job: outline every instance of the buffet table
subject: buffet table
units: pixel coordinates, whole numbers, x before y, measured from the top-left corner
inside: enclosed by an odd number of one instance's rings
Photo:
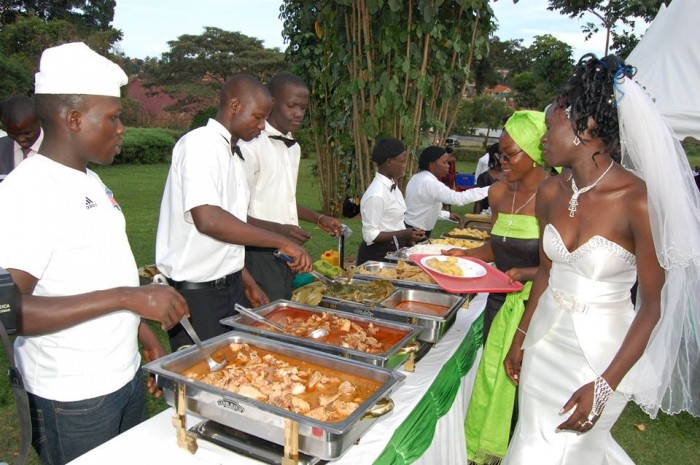
[[[466,464],[466,447],[463,429],[469,397],[481,352],[482,314],[488,294],[478,294],[467,308],[460,309],[454,324],[443,337],[416,366],[416,372],[407,374],[405,382],[391,396],[395,404],[394,410],[376,422],[364,436],[342,456],[330,462],[334,465],[356,465],[373,463],[377,465],[430,464],[442,463]],[[164,411],[123,434],[71,462],[71,465],[114,465],[149,463],[259,465],[259,461],[228,451],[206,441],[198,440],[198,449],[195,455],[177,447],[175,430],[172,424],[173,408]],[[197,417],[188,414],[187,423],[190,428],[200,421]]]

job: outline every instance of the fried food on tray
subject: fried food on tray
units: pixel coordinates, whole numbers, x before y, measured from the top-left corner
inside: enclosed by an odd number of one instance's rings
[[[425,263],[428,267],[443,274],[453,276],[460,277],[464,276],[462,269],[457,265],[458,259],[455,257],[449,256],[444,260],[442,260],[435,258],[428,259]]]
[[[431,239],[432,244],[440,244],[463,248],[474,248],[483,245],[483,241],[478,240],[474,240],[454,238],[448,238]]]
[[[478,229],[469,227],[465,228],[455,228],[445,234],[449,236],[456,236],[473,238],[481,240],[487,240],[490,236],[489,232]]]
[[[399,260],[396,267],[384,268],[374,271],[369,271],[361,265],[355,269],[355,272],[359,274],[373,276],[385,279],[394,280],[392,279],[424,283],[435,284],[434,280],[417,266],[409,265],[405,260]]]

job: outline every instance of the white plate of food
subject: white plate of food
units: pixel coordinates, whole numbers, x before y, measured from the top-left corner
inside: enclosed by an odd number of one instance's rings
[[[487,271],[483,266],[470,260],[458,257],[439,255],[432,255],[421,258],[421,264],[432,271],[449,277],[466,278],[476,278],[486,275]]]

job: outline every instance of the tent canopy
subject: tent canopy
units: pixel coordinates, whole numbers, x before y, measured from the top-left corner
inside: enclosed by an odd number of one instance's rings
[[[689,136],[700,140],[700,84],[697,79],[700,75],[700,38],[700,0],[673,0],[668,7],[663,6],[636,47],[626,61],[638,69],[634,79],[644,86],[654,100],[659,110],[681,140]]]

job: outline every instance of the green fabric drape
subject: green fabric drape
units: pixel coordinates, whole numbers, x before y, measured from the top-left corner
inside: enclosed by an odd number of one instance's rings
[[[467,335],[463,340],[451,358],[447,361],[426,393],[406,419],[393,435],[390,441],[374,463],[376,465],[409,465],[422,456],[431,444],[434,436],[437,421],[450,410],[460,386],[461,379],[472,368],[478,349],[482,344],[483,314],[471,326]]]
[[[473,389],[465,422],[465,433],[469,460],[479,464],[499,463],[505,455],[508,444],[516,390],[515,386],[507,376],[503,364],[520,321],[533,283],[527,282],[520,292],[509,294],[493,321],[479,366]]]

